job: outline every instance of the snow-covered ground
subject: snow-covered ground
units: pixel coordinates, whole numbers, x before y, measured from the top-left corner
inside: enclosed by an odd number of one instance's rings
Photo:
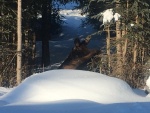
[[[137,94],[138,92],[134,93],[134,92],[127,83],[119,79],[111,77],[97,73],[88,71],[74,70],[53,70],[33,75],[24,80],[18,87],[14,88],[7,93],[0,97],[0,113],[148,113],[150,110],[150,97],[142,94]],[[0,88],[1,92],[6,90],[4,88]]]

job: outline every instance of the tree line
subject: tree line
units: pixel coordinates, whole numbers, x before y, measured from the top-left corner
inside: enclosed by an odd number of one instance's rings
[[[61,28],[60,26],[62,22],[61,18],[62,18],[59,14],[59,8],[55,2],[56,0],[19,0],[18,1],[14,0],[0,0],[0,24],[1,28],[0,33],[0,53],[1,57],[0,64],[0,86],[4,86],[9,87],[16,85],[18,79],[18,82],[30,75],[33,74],[38,67],[47,66],[50,64],[49,54],[50,55],[49,45],[48,41],[51,39],[51,35],[59,32]],[[41,40],[42,42],[42,62],[37,64],[37,60],[35,52],[36,40]],[[16,75],[19,70],[21,71],[20,75],[16,77]],[[20,18],[20,23],[18,23],[18,18]],[[20,44],[20,48],[19,50],[17,49]],[[20,33],[18,36],[18,29]],[[19,13],[21,17],[18,17]],[[20,11],[17,10],[20,8]],[[20,60],[18,58],[19,56]],[[19,61],[21,62],[16,62]],[[17,67],[17,72],[16,70]]]
[[[85,6],[84,11],[86,13],[90,11],[89,16],[99,21],[99,25],[100,25],[102,29],[102,31],[99,27],[99,33],[105,33],[106,37],[106,46],[103,50],[102,54],[98,55],[91,63],[92,68],[97,68],[98,72],[104,73],[108,75],[117,77],[122,79],[126,81],[133,87],[141,87],[145,85],[145,80],[148,75],[146,76],[145,72],[149,71],[150,65],[150,64],[146,66],[147,62],[149,62],[150,58],[150,32],[149,28],[150,22],[150,1],[146,0],[94,0],[90,0],[87,6]],[[113,13],[118,13],[120,16],[119,20],[116,21],[112,20],[112,21],[105,24],[105,25],[101,26],[102,23],[102,16],[101,12],[105,11],[107,9],[111,9],[115,12]],[[93,6],[97,6],[98,7],[93,7]],[[90,19],[87,21],[90,22]]]

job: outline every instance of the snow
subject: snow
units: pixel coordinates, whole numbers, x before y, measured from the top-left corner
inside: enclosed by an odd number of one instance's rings
[[[12,88],[8,88],[0,87],[0,96],[1,96],[11,91]]]
[[[150,89],[150,76],[149,76],[146,82],[146,84]]]
[[[83,20],[84,22],[86,15],[81,15],[81,10],[75,9],[62,9],[60,12],[61,15],[65,17],[64,19],[63,19],[65,23],[62,25],[63,31],[59,34],[59,38],[60,37],[64,39],[73,38],[80,37],[84,38],[83,37],[88,35],[94,32],[95,32],[93,28],[89,25],[82,27],[84,26],[81,26]]]
[[[101,14],[103,17],[103,24],[105,24],[109,23],[114,19],[116,21],[118,21],[121,16],[120,14],[116,13],[114,15],[113,9],[108,9],[106,10],[102,13]]]
[[[70,99],[80,99],[89,100],[97,102],[101,102],[101,98],[99,97],[100,93],[102,95],[114,96],[115,98],[119,92],[120,93],[122,97],[123,96],[127,95],[127,93],[132,94],[132,90],[122,81],[118,82],[118,79],[107,77],[107,79],[106,80],[106,76],[90,72],[87,73],[83,71],[67,70],[54,70],[46,72],[36,75],[34,75],[28,78],[18,87],[10,93],[6,94],[4,98],[2,99],[9,103],[22,102],[39,102],[52,101]],[[113,88],[113,86],[118,86],[117,88]],[[108,100],[103,97],[102,99],[106,100],[109,101]],[[124,89],[126,89],[126,93],[125,94]],[[108,83],[109,81],[109,86],[107,85]],[[112,87],[110,91],[110,86]],[[110,103],[112,99],[109,102]]]
[[[114,18],[113,11],[112,9],[108,9],[106,10],[102,13],[101,13],[103,17],[103,24],[108,23],[109,22],[110,24],[110,21]]]
[[[0,109],[1,113],[17,113],[15,112],[22,113],[100,113],[98,112],[105,113],[148,113],[149,109],[150,101],[150,97],[142,96],[136,94],[130,87],[127,83],[119,79],[107,76],[99,73],[79,70],[60,69],[58,70],[54,70],[43,72],[44,73],[35,74],[27,78],[17,87],[0,97]],[[5,90],[3,89],[0,88],[1,90]]]
[[[73,16],[80,18],[78,17],[85,18],[86,15],[81,15],[81,10],[77,9],[79,10],[75,9],[77,10],[61,10],[60,13],[61,14],[64,16],[72,16],[75,17]]]
[[[130,24],[132,28],[134,25],[134,24]]]
[[[115,21],[118,21],[121,16],[120,14],[116,13],[115,13],[114,17]]]

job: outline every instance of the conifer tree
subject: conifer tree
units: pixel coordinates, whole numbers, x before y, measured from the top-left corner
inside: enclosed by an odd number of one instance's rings
[[[111,56],[111,71],[110,75],[112,75],[116,76],[125,80],[133,87],[138,87],[144,85],[144,82],[140,82],[144,80],[144,65],[148,56],[149,44],[150,43],[149,39],[150,33],[149,29],[150,21],[149,17],[150,15],[150,6],[149,4],[150,2],[147,0],[99,0],[95,1],[91,0],[90,3],[91,4],[95,2],[99,3],[100,2],[104,4],[103,7],[102,5],[104,11],[105,10],[111,8],[114,10],[114,13],[118,13],[122,16],[121,17],[117,22],[116,20],[116,26],[114,22],[110,23],[113,25],[114,23],[116,30],[116,41],[112,43],[115,44],[116,48],[116,53],[115,52],[113,48],[113,53]],[[101,16],[102,9],[101,11],[93,12],[95,11],[89,9],[89,13],[94,12],[93,15],[94,19],[96,19],[100,21],[101,21],[102,14]],[[113,47],[111,44],[109,48]],[[116,58],[113,54],[115,54]],[[111,28],[114,29],[114,27]]]

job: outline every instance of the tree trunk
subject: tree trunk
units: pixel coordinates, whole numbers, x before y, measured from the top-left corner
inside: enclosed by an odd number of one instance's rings
[[[128,44],[128,39],[126,37],[124,40],[123,53],[123,64],[124,64],[126,60],[126,56]],[[124,28],[122,32],[122,37],[125,37],[123,36],[127,34],[127,28],[124,22],[123,24]],[[128,19],[128,14],[129,4],[129,0],[127,0],[127,5],[126,3],[127,11],[127,17]]]
[[[145,52],[145,48],[143,46],[142,51],[142,59],[141,57],[142,61],[142,65],[144,65]]]
[[[107,50],[108,62],[108,66],[110,70],[110,30],[108,25],[107,27],[107,37],[106,41],[107,45]]]
[[[52,3],[48,3],[48,0],[44,0],[42,6],[42,37],[41,35],[42,39],[42,66],[45,67],[49,65],[50,63],[50,56],[49,45],[50,33],[47,31],[51,28],[49,28],[51,20],[47,20],[51,18],[48,18],[48,7],[49,9],[48,5]]]
[[[117,21],[116,22],[116,39],[117,43],[116,47],[117,51],[117,68],[118,72],[117,70],[117,75],[121,75],[122,69],[122,63],[121,59],[122,53],[121,40],[121,36],[122,38],[121,33],[121,27],[120,29],[121,25],[121,21],[119,20]],[[116,12],[119,10],[120,4],[119,0],[116,0]]]
[[[124,64],[126,60],[126,56],[128,44],[128,39],[126,38],[124,43],[123,52],[123,64]]]
[[[33,35],[33,39],[32,52],[32,59],[35,59],[36,47],[36,37],[34,32],[33,34],[32,37]]]
[[[20,22],[22,22],[21,18],[22,18],[21,6],[22,2],[21,0],[18,0],[18,8],[17,23],[17,33],[18,37],[17,50],[17,84],[19,85],[21,82],[21,76],[22,76],[21,72],[23,71],[21,71],[22,65],[22,29],[21,31],[22,27],[21,29],[22,23]]]
[[[138,44],[137,43],[137,39],[135,39],[135,41],[133,49],[133,68],[134,70],[136,66],[137,56],[137,48]],[[136,24],[139,24],[138,19],[138,14],[136,17]],[[137,38],[137,35],[136,36]]]
[[[137,59],[137,43],[135,42],[133,49],[133,61],[134,65],[133,63],[133,69],[135,69],[135,67]]]

